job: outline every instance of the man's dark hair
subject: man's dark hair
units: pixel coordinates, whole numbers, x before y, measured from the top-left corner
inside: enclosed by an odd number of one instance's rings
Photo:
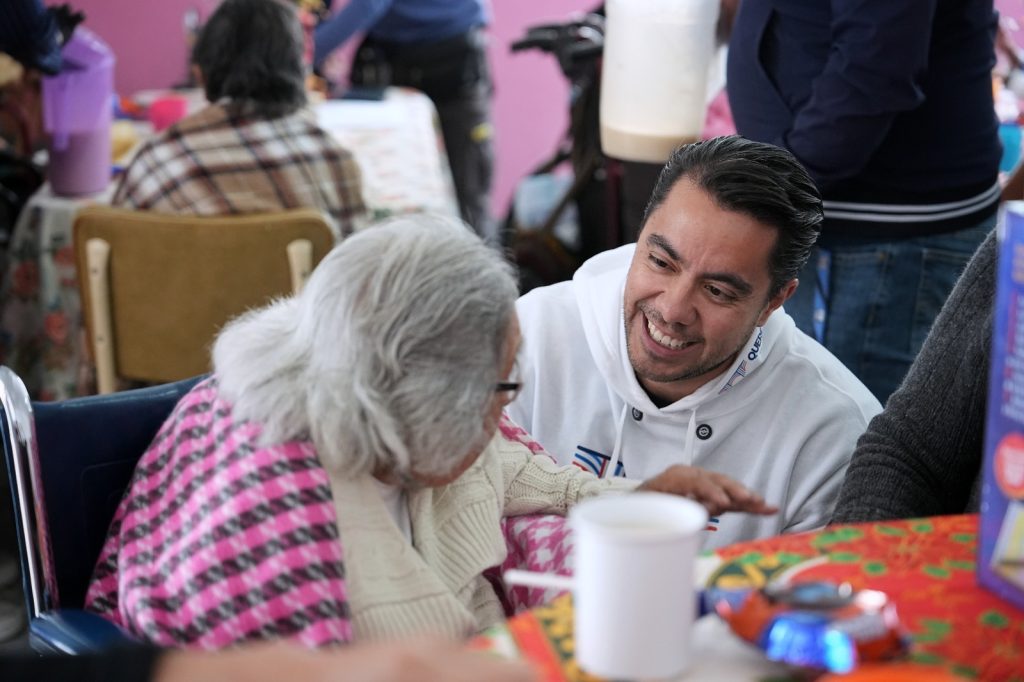
[[[807,172],[791,153],[773,145],[752,141],[739,136],[726,136],[681,146],[674,151],[660,174],[644,214],[643,225],[663,202],[673,187],[682,179],[686,178],[705,191],[721,208],[747,215],[778,230],[778,238],[769,262],[771,281],[770,297],[778,293],[787,282],[796,277],[805,263],[820,232],[823,220],[823,208],[819,191]]]
[[[207,100],[213,102],[229,97],[234,104],[269,118],[282,116],[297,110],[306,103],[303,56],[304,46],[302,29],[294,8],[278,0],[224,0],[206,22],[192,50],[192,61],[201,71]]]

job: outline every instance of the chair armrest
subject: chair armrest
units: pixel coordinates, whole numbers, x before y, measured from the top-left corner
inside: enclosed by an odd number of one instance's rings
[[[135,641],[131,635],[116,625],[95,614],[77,609],[67,609],[47,612],[31,620],[29,627],[30,644],[33,650],[40,653],[75,655],[92,652],[96,652]]]

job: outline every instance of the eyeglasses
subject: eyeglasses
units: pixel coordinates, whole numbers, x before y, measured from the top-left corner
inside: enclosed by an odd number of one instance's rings
[[[522,382],[516,381],[507,381],[503,382],[498,382],[495,386],[495,393],[505,393],[509,392],[513,394],[510,400],[515,398],[522,389]]]
[[[507,380],[496,383],[494,389],[495,393],[504,394],[503,397],[509,402],[513,402],[523,387],[523,382],[519,380],[519,373],[518,362],[513,367]]]

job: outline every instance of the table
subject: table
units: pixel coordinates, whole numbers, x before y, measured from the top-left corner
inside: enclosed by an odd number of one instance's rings
[[[94,374],[82,318],[72,237],[74,218],[81,207],[95,202],[108,203],[114,189],[113,182],[106,192],[96,196],[80,198],[57,197],[46,184],[28,201],[13,230],[0,284],[0,362],[12,368],[24,380],[33,399],[56,400],[95,392]],[[395,214],[426,211],[458,217],[458,209],[435,110],[429,98],[413,89],[389,88],[382,101],[328,101],[315,106],[321,125],[353,153],[363,173],[364,197],[373,221]]]
[[[723,547],[702,558],[698,565],[703,584],[732,588],[761,586],[784,573],[793,581],[818,580],[847,581],[857,588],[884,590],[895,600],[902,622],[912,638],[910,660],[921,665],[936,665],[954,674],[985,680],[1024,680],[1024,613],[975,584],[975,557],[977,549],[977,515],[963,515],[880,523],[836,526],[822,531],[782,536]],[[593,679],[580,672],[573,659],[571,596],[565,595],[544,606],[527,611],[484,633],[472,646],[535,660],[548,682],[560,682]],[[782,665],[772,664],[730,632],[722,622],[713,616],[698,621],[693,643],[695,666],[679,680],[800,680]]]
[[[429,98],[415,90],[394,87],[386,89],[383,101],[347,100],[330,100],[316,105],[318,124],[352,152],[363,176],[364,200],[374,220],[397,214],[424,211],[459,218],[459,210],[435,107]]]

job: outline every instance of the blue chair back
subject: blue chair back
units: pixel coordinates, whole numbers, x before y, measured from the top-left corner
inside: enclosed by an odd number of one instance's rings
[[[198,377],[154,387],[48,403],[30,403],[22,382],[10,369],[0,366],[0,399],[3,405],[2,426],[5,457],[11,482],[32,646],[38,650],[71,653],[97,648],[89,640],[89,623],[78,613],[70,621],[59,614],[82,607],[88,584],[114,514],[139,459],[180,398],[202,378]]]

